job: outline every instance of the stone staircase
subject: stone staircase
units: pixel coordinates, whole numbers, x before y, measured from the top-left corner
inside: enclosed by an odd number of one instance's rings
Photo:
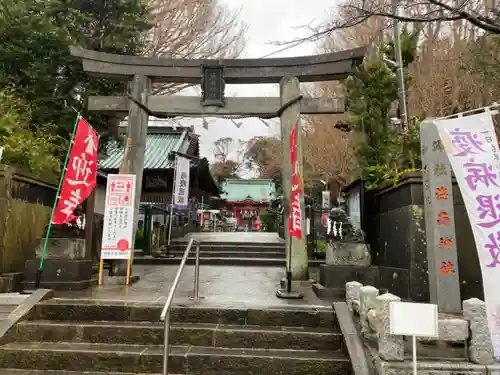
[[[285,244],[273,242],[247,243],[209,242],[202,242],[200,249],[200,260],[203,265],[233,265],[256,266],[285,266],[286,253]],[[188,242],[186,241],[176,241],[171,244],[169,254],[176,257],[163,257],[137,256],[134,260],[134,264],[179,264]],[[195,254],[194,247],[188,259],[188,264],[194,264],[195,260]],[[316,266],[325,262],[323,261],[310,259],[309,266]]]
[[[295,307],[264,309],[174,306],[171,312],[169,374],[216,375],[239,375],[248,374],[271,375],[279,374],[294,375],[319,375],[352,374],[352,366],[345,350],[343,337],[339,330],[336,317],[330,308],[317,308]],[[101,301],[53,299],[38,304],[28,320],[19,322],[4,339],[0,347],[0,375],[14,374],[25,375],[56,375],[153,374],[161,374],[162,366],[163,325],[159,320],[161,304],[106,302]]]
[[[29,295],[16,293],[0,293],[0,321],[5,320],[11,312],[25,300]]]

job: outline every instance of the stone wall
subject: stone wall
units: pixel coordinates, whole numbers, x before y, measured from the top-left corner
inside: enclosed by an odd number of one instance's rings
[[[390,314],[389,305],[393,302],[401,301],[400,297],[389,293],[381,294],[377,288],[353,281],[346,283],[346,302],[349,310],[355,317],[359,317],[359,323],[361,334],[364,339],[375,343],[375,354],[380,360],[390,362],[402,362],[405,358],[405,342],[403,336],[390,335]],[[487,325],[485,303],[477,298],[471,298],[463,301],[463,315],[454,316],[440,314],[438,322],[439,336],[437,340],[433,340],[435,344],[437,354],[444,344],[464,344],[464,361],[483,366],[495,364],[493,349]],[[418,338],[419,343],[429,343],[431,340],[424,338]]]
[[[384,288],[406,300],[421,302],[429,302],[426,241],[424,211],[423,189],[421,173],[409,173],[401,177],[397,185],[391,182],[377,190],[367,192],[364,199],[363,218],[365,225],[366,237],[371,249],[372,264],[378,268],[378,278],[377,287]],[[473,297],[483,298],[481,275],[475,244],[465,208],[458,186],[454,184],[453,194],[454,198],[456,237],[458,252],[461,295],[464,300]]]

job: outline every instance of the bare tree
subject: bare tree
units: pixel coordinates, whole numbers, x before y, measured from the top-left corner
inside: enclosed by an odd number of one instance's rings
[[[366,24],[369,20],[379,17],[387,19],[397,19],[403,22],[416,23],[436,23],[439,30],[444,23],[459,22],[471,25],[477,29],[495,34],[500,34],[500,8],[497,0],[370,0],[350,1],[342,1],[332,9],[334,13],[342,16],[331,17],[329,21],[316,26],[307,25],[302,26],[310,31],[309,35],[289,41],[277,42],[278,45],[297,44],[301,42],[317,41],[326,37],[339,30]],[[395,14],[394,7],[397,3],[399,10],[399,15]]]
[[[306,176],[312,181],[317,181],[320,179],[325,179],[329,181],[334,181],[341,187],[346,185],[351,179],[356,166],[355,145],[351,134],[340,131],[334,127],[336,121],[339,121],[339,116],[324,116],[311,116],[306,119],[304,129],[303,148],[305,171]]]
[[[245,45],[245,36],[247,29],[247,25],[239,19],[240,9],[232,9],[216,0],[149,0],[151,22],[153,26],[147,38],[147,47],[144,54],[150,57],[179,58],[237,58],[241,53]],[[163,85],[154,89],[156,93],[171,93],[179,91],[188,85]]]

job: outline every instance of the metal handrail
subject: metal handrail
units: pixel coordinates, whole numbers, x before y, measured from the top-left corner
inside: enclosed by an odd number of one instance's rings
[[[199,274],[200,252],[200,242],[192,238],[191,238],[188,243],[170,291],[161,314],[160,318],[164,323],[164,341],[163,364],[163,375],[168,375],[169,340],[170,316],[170,309],[176,289],[179,283],[180,278],[193,244],[196,243],[196,252],[194,286],[194,294],[193,299],[199,299]]]

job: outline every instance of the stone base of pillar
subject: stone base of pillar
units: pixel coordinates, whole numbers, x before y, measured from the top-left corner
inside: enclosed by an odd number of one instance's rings
[[[127,273],[127,267],[128,261],[126,260],[114,260],[110,262],[110,267],[109,276],[120,277],[126,277]],[[132,274],[132,265],[131,267],[130,274]]]
[[[93,262],[90,260],[51,259],[50,259],[44,261],[43,271],[41,277],[40,288],[56,290],[62,291],[67,290],[83,290],[93,286],[97,285],[97,276],[94,272]],[[30,290],[35,289],[35,281],[37,272],[39,268],[40,259],[37,258],[32,260],[28,260],[25,265],[25,273],[24,288]]]
[[[313,289],[317,296],[321,298],[345,298],[345,283],[351,281],[356,281],[360,282],[364,285],[375,285],[378,277],[378,267],[374,266],[337,265],[332,265],[322,264],[320,266],[319,279],[318,283],[313,284]]]
[[[97,276],[90,253],[87,253],[86,240],[81,238],[62,238],[50,238],[47,245],[41,278],[40,286],[41,288],[57,290],[82,290],[97,285]],[[25,262],[24,285],[24,289],[34,289],[37,271],[39,270],[40,260],[42,253],[42,246],[40,245],[36,250],[36,258]],[[43,239],[41,239],[39,244],[43,244]]]

